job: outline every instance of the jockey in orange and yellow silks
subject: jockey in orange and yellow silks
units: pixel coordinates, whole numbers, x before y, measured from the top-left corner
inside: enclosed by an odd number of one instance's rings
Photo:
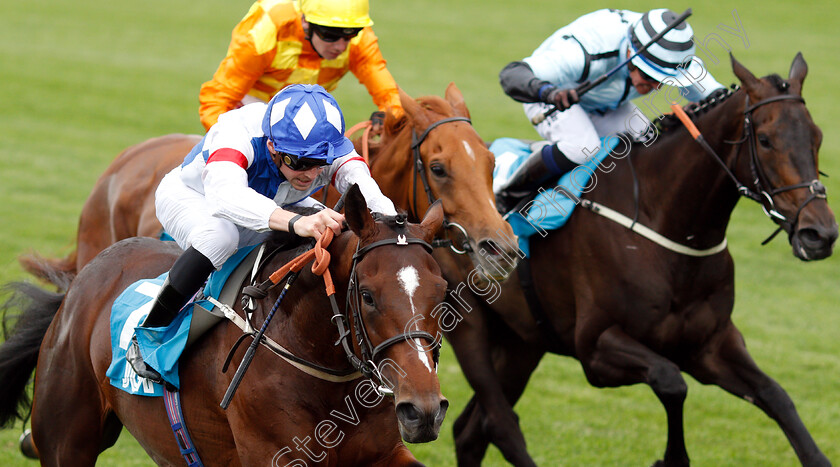
[[[260,0],[253,4],[248,13],[234,29],[228,51],[211,80],[202,85],[199,97],[201,122],[206,129],[210,128],[222,113],[251,102],[268,101],[273,95],[290,84],[319,84],[329,91],[334,90],[342,77],[349,71],[366,87],[378,109],[385,112],[388,108],[399,116],[402,112],[396,82],[387,67],[378,45],[378,40],[371,27],[367,0]]]

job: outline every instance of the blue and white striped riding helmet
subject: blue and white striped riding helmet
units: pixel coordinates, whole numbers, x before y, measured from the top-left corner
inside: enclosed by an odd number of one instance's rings
[[[334,160],[351,152],[354,148],[352,142],[344,136],[345,124],[343,115],[335,99],[321,85],[294,84],[283,89],[270,100],[262,124],[263,133],[269,137],[277,151],[303,158],[323,160],[327,164],[331,164]]]
[[[699,76],[703,72],[696,68],[703,66],[698,59],[685,62],[691,57],[695,55],[695,45],[692,39],[693,31],[691,27],[686,21],[682,21],[642,53],[633,58],[631,62],[644,73],[656,80],[661,82],[669,78],[680,78],[685,75],[677,69],[681,66],[688,69],[684,71],[692,76]],[[630,53],[634,54],[676,19],[677,15],[669,9],[655,9],[647,12],[628,29],[628,36]]]

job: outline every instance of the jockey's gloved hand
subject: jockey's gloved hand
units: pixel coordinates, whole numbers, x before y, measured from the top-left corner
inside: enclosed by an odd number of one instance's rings
[[[376,132],[380,131],[384,123],[385,117],[385,112],[381,111],[376,111],[371,114],[370,119],[372,126],[372,131]]]
[[[563,90],[556,88],[548,92],[545,97],[545,102],[558,108],[558,110],[563,111],[569,108],[580,101],[576,90],[574,89]]]

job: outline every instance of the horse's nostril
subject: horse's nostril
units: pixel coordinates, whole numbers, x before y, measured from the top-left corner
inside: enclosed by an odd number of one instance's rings
[[[479,250],[483,252],[485,256],[490,257],[497,257],[502,255],[503,250],[498,243],[491,239],[485,239],[478,242]]]
[[[817,248],[826,243],[830,244],[832,240],[823,238],[816,229],[807,228],[799,230],[797,234],[801,243],[806,247],[811,248]]]
[[[396,411],[399,417],[405,422],[418,422],[420,419],[420,412],[414,404],[407,402],[402,402],[396,407]]]
[[[448,410],[449,404],[448,400],[444,399],[440,402],[440,406],[438,414],[441,418],[445,415]]]

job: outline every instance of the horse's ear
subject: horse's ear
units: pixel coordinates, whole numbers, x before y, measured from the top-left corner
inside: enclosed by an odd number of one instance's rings
[[[754,90],[758,88],[760,82],[750,71],[734,58],[734,55],[730,52],[730,56],[732,68],[735,75],[741,82],[742,86],[748,91]]]
[[[420,104],[414,99],[402,90],[402,88],[399,88],[399,94],[400,100],[407,117],[412,121],[413,121],[416,128],[425,128],[431,124],[426,117],[426,113]]]
[[[470,118],[470,115],[461,92],[455,84],[454,82],[450,82],[446,89],[445,96],[446,99],[459,116]]]
[[[792,85],[792,92],[801,95],[802,85],[808,71],[808,67],[801,52],[798,52],[792,63],[789,74],[789,81]]]
[[[364,232],[367,232],[373,228],[374,220],[367,207],[366,201],[357,184],[353,184],[348,189],[345,195],[345,218],[350,228],[357,236],[362,237]]]
[[[430,243],[431,243],[434,238],[440,230],[443,224],[444,216],[443,206],[441,201],[437,200],[429,208],[420,224],[424,232],[425,240]]]

